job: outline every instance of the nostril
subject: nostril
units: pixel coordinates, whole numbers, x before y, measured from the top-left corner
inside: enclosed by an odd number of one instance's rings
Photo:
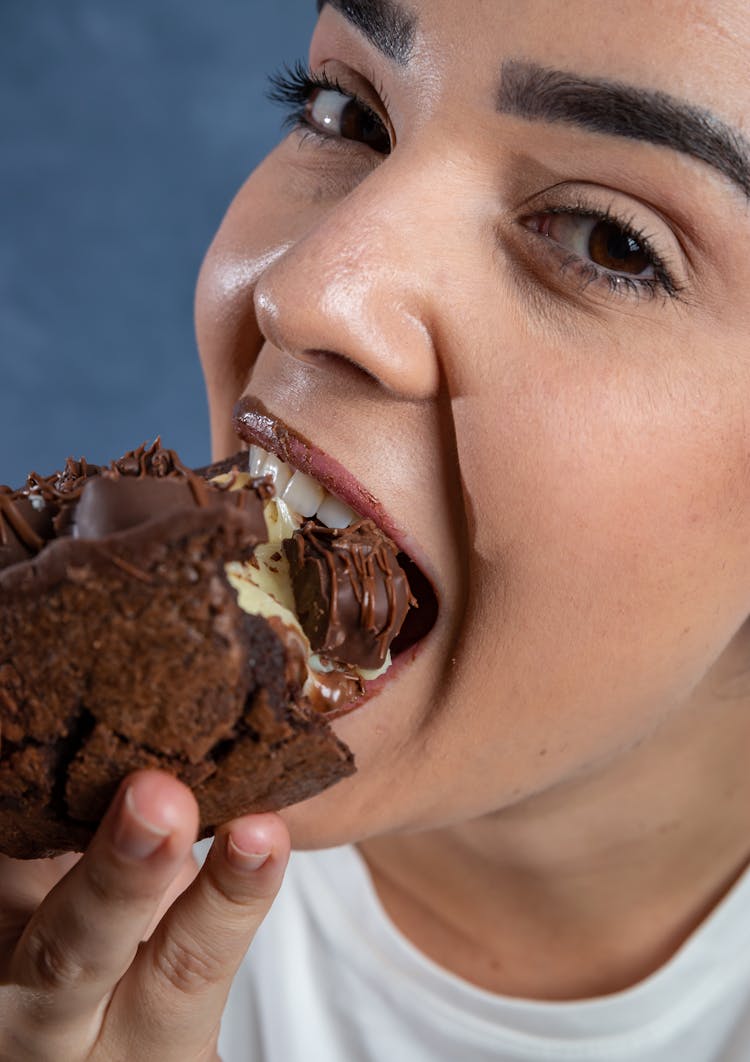
[[[330,350],[309,348],[291,353],[297,360],[321,370],[350,373],[365,377],[382,386],[382,382],[374,372],[360,364],[356,359],[348,355]]]

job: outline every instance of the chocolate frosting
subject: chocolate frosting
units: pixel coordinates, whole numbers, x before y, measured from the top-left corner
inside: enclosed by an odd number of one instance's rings
[[[197,508],[216,508],[229,506],[250,512],[258,541],[266,537],[261,505],[267,488],[231,490],[241,463],[246,463],[246,456],[241,454],[222,463],[222,471],[230,472],[227,482],[220,485],[207,482],[205,474],[195,473],[182,463],[173,450],[163,448],[158,438],[151,446],[143,445],[104,467],[68,457],[63,470],[46,477],[31,472],[24,487],[16,490],[0,485],[0,570],[31,559],[54,540],[71,536],[84,539],[97,539],[121,532],[170,514]],[[209,466],[203,473],[211,473],[214,466]]]
[[[367,669],[378,669],[384,664],[390,645],[398,633],[410,606],[416,606],[405,573],[398,562],[396,547],[371,520],[361,520],[344,529],[331,529],[309,520],[283,545],[289,562],[298,618],[314,650],[335,662]]]

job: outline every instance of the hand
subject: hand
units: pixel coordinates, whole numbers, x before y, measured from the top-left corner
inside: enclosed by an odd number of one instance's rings
[[[21,1062],[105,1062],[158,1058],[159,1062],[213,1062],[220,1021],[232,978],[280,886],[289,851],[289,837],[281,818],[272,814],[245,816],[219,829],[201,872],[191,869],[191,845],[197,832],[198,812],[191,791],[167,774],[139,771],[124,782],[84,856],[24,863],[2,857],[0,865],[0,1058]],[[182,886],[181,876],[194,879],[169,907],[169,902]]]

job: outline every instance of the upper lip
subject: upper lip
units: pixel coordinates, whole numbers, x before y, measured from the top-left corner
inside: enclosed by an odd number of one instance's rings
[[[361,516],[372,520],[401,548],[408,552],[409,548],[401,542],[403,536],[379,500],[359,482],[335,459],[293,431],[279,418],[268,411],[258,399],[245,395],[238,401],[233,414],[234,429],[239,437],[272,453],[291,466],[311,476],[327,490],[342,500]]]

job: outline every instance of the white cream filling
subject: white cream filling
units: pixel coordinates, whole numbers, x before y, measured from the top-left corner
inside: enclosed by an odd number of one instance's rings
[[[281,543],[299,529],[305,515],[293,510],[283,493],[281,498],[273,498],[265,503],[263,513],[269,540],[256,546],[252,560],[247,562],[230,562],[225,567],[227,578],[237,593],[238,603],[244,612],[269,618],[275,616],[298,633],[307,656],[308,677],[303,692],[310,697],[315,687],[320,687],[325,674],[339,669],[314,654],[307,637],[297,618],[289,568]],[[375,679],[386,672],[391,664],[390,650],[382,667],[374,670],[354,667],[346,669],[366,681]],[[251,471],[237,476],[231,489],[240,489],[255,476],[251,462]],[[216,477],[217,482],[227,481],[232,474]],[[329,499],[334,497],[316,484]],[[285,471],[290,467],[279,461]],[[308,475],[304,478],[315,483]],[[342,506],[338,499],[332,499]]]

